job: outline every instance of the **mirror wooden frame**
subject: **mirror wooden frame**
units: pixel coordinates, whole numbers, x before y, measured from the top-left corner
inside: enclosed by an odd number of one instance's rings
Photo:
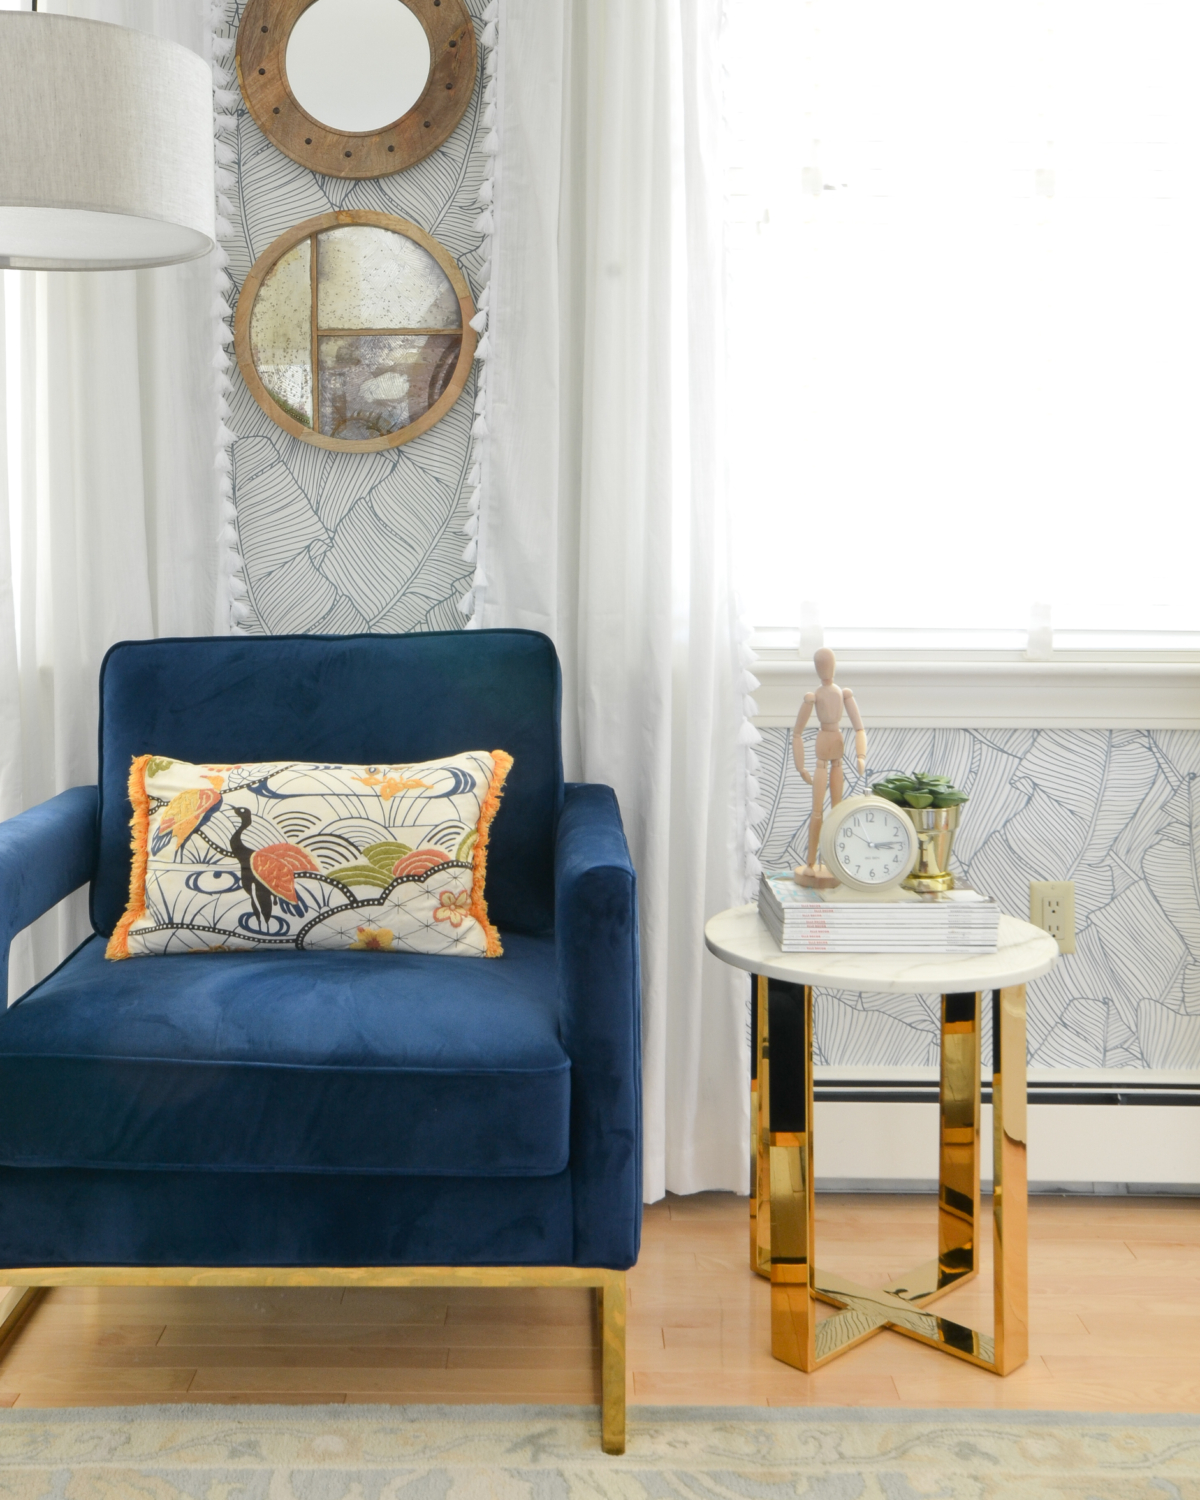
[[[333,130],[303,109],[292,93],[286,75],[287,44],[297,20],[316,0],[248,0],[239,26],[236,53],[238,83],[252,117],[268,139],[296,163],[328,176],[357,179],[374,178],[400,172],[425,158],[446,141],[464,115],[473,94],[478,64],[478,49],[473,24],[462,0],[399,0],[420,20],[429,41],[431,65],[425,88],[412,108],[386,127],[365,133]]]
[[[415,224],[397,216],[365,210],[332,212],[302,221],[278,236],[255,262],[240,291],[234,323],[235,351],[242,377],[261,409],[281,428],[308,443],[335,451],[358,453],[380,451],[403,445],[430,429],[445,416],[461,396],[469,378],[478,338],[469,321],[477,314],[468,283],[447,249]],[[281,408],[267,390],[255,367],[250,338],[251,316],[260,287],[282,256],[306,238],[314,238],[326,230],[349,225],[370,225],[406,236],[428,252],[446,275],[458,299],[462,323],[459,355],[450,379],[440,398],[413,422],[385,436],[360,442],[331,437],[317,431],[319,372],[313,362],[313,428],[300,423]],[[315,347],[318,330],[314,325],[311,333]],[[312,278],[316,275],[314,255]]]

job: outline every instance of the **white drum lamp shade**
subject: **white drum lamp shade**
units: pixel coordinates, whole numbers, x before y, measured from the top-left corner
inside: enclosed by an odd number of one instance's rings
[[[111,24],[58,15],[0,11],[0,267],[55,270],[139,268],[175,263],[205,255],[215,244],[212,81],[208,64],[184,46]]]

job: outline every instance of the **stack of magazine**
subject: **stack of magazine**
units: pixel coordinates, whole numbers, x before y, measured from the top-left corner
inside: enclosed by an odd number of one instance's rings
[[[996,901],[966,886],[948,892],[889,900],[854,899],[854,893],[844,888],[826,891],[800,887],[790,874],[763,874],[759,887],[758,912],[783,952],[899,953],[903,952],[990,953],[997,950],[999,911]]]

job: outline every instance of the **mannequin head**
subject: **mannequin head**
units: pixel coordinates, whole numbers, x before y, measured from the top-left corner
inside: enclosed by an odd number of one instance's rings
[[[827,685],[833,681],[836,664],[834,653],[828,648],[822,647],[816,651],[813,658],[814,666],[823,685]]]

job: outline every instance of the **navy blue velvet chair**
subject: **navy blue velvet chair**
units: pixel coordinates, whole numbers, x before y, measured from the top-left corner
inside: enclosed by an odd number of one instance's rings
[[[624,1439],[624,1272],[637,1258],[641,1223],[640,1007],[636,884],[614,794],[607,786],[563,784],[560,748],[560,675],[553,645],[538,633],[504,630],[398,636],[179,639],[123,643],[110,650],[100,676],[100,785],[73,789],[0,825],[0,953],[6,970],[11,937],[88,880],[94,936],[0,1017],[0,1279],[17,1287],[6,1309],[15,1320],[38,1288],[56,1285],[571,1285],[597,1288],[601,1303],[604,1447],[621,1452]],[[491,837],[486,897],[506,950],[498,960],[345,952],[261,953],[105,960],[104,945],[125,905],[130,872],[128,770],[132,756],[149,752],[197,762],[303,759],[367,763],[423,760],[474,748],[505,748],[515,759]]]

